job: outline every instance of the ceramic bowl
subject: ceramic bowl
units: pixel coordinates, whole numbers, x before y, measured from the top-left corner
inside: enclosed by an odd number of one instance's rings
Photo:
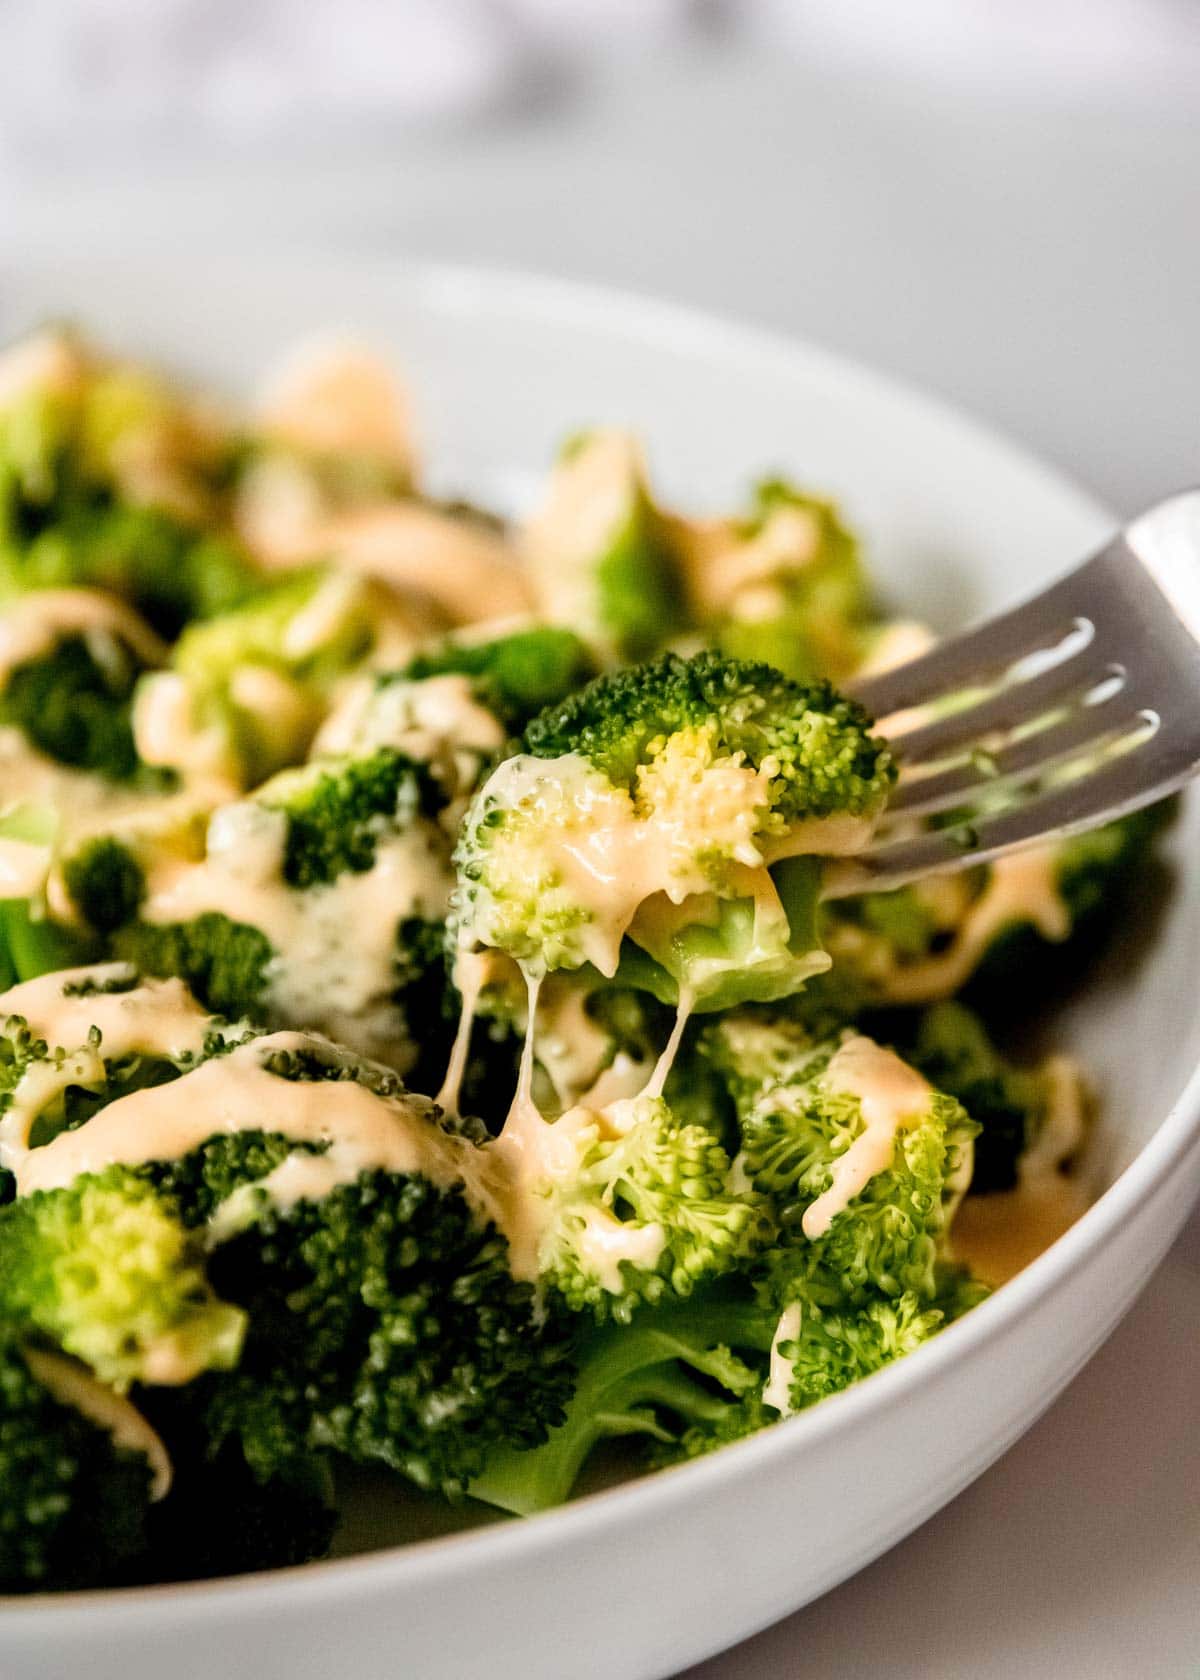
[[[1109,1333],[1162,1258],[1200,1186],[1200,1029],[1194,955],[1200,941],[1200,849],[1194,808],[1175,830],[1176,890],[1152,938],[1123,944],[1090,986],[1058,1012],[1053,1033],[1093,1069],[1105,1101],[1085,1167],[1097,1200],[1075,1227],[1015,1280],[921,1351],[833,1400],[707,1459],[605,1491],[544,1516],[395,1545],[395,1500],[367,1490],[352,1513],[344,1544],[375,1549],[324,1563],[226,1582],[9,1601],[0,1612],[0,1670],[8,1679],[205,1680],[222,1673],[267,1680],[390,1679],[657,1680],[741,1638],[833,1586],[927,1519],[1025,1431]],[[410,381],[431,485],[516,506],[568,428],[598,420],[631,423],[646,437],[655,481],[667,498],[698,509],[727,507],[753,475],[778,468],[837,495],[866,537],[872,568],[893,603],[944,628],[1007,603],[1082,556],[1113,524],[1103,508],[1048,469],[944,407],[823,352],[675,308],[519,276],[418,266],[325,265],[292,258],[263,263],[27,269],[0,273],[0,339],[47,315],[75,315],[103,337],[235,390],[286,346],[315,328],[348,327],[390,353]]]

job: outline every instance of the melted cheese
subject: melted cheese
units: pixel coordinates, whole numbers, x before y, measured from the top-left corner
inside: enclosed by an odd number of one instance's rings
[[[41,891],[50,865],[51,853],[49,846],[22,840],[0,838],[0,900],[29,898]]]
[[[447,674],[414,681],[394,681],[379,685],[370,676],[353,681],[318,733],[313,748],[314,755],[369,752],[386,746],[428,764],[453,797],[473,790],[484,762],[505,745],[506,733],[496,716],[475,699],[470,679],[462,674]]]
[[[1013,1190],[965,1198],[958,1210],[952,1228],[952,1244],[955,1257],[968,1265],[974,1274],[994,1288],[1008,1281],[1053,1243],[1085,1212],[1090,1200],[1083,1182],[1063,1171],[1063,1165],[1078,1151],[1086,1129],[1087,1090],[1078,1067],[1070,1057],[1054,1056],[1044,1065],[1050,1093],[1039,1136],[1019,1162],[1017,1185]]]
[[[178,979],[151,980],[128,992],[94,992],[80,996],[63,996],[63,986],[91,979],[98,985],[128,976],[129,968],[119,963],[47,974],[23,983],[0,995],[0,1021],[10,1015],[20,1015],[50,1047],[70,1052],[55,1060],[32,1063],[19,1078],[0,1123],[0,1164],[18,1172],[28,1153],[28,1140],[37,1117],[69,1087],[99,1088],[105,1077],[105,1061],[134,1053],[157,1055],[179,1063],[201,1052],[212,1022]]]
[[[144,1456],[151,1471],[150,1498],[154,1503],[165,1497],[172,1483],[172,1465],[161,1438],[127,1398],[101,1383],[82,1364],[54,1353],[30,1347],[24,1350],[23,1356],[33,1376],[59,1404],[71,1408],[109,1434],[118,1449]]]
[[[364,456],[387,462],[406,476],[412,467],[412,442],[404,394],[389,368],[370,350],[347,339],[328,339],[304,345],[293,351],[268,381],[258,407],[263,428],[278,440],[314,454]]]
[[[791,1389],[795,1362],[781,1351],[786,1344],[795,1342],[801,1332],[802,1310],[798,1301],[785,1307],[778,1322],[771,1344],[768,1376],[762,1392],[762,1402],[776,1409],[783,1418],[791,1415],[794,1409],[791,1398]]]
[[[296,559],[324,556],[352,573],[374,578],[418,603],[425,601],[437,614],[427,620],[427,629],[437,629],[437,618],[461,625],[527,613],[532,605],[528,584],[505,538],[481,523],[417,501],[394,501],[322,518],[308,532],[295,534]]]
[[[98,1028],[105,1057],[112,1059],[139,1051],[178,1060],[201,1051],[212,1022],[179,979],[148,980],[128,991],[93,990],[82,995],[64,995],[64,987],[90,982],[99,987],[130,977],[130,967],[118,962],[55,972],[21,983],[0,995],[0,1017],[19,1014],[49,1045],[72,1049],[87,1044],[92,1028]]]
[[[804,1235],[814,1241],[827,1233],[833,1221],[879,1172],[886,1170],[892,1162],[897,1134],[907,1123],[927,1110],[932,1093],[927,1081],[892,1052],[861,1036],[850,1038],[838,1049],[825,1071],[824,1081],[832,1092],[854,1098],[859,1104],[864,1128],[832,1166],[830,1187],[812,1202],[802,1218]]]
[[[583,958],[609,978],[616,972],[621,943],[641,905],[661,892],[673,906],[712,890],[709,862],[715,853],[732,860],[728,869],[750,871],[738,884],[737,892],[778,901],[766,867],[784,857],[854,848],[866,842],[871,824],[865,819],[836,817],[797,824],[779,836],[757,832],[765,822],[773,767],[768,759],[757,771],[734,758],[695,762],[688,743],[641,770],[635,794],[614,786],[583,757],[572,753],[548,760],[518,754],[498,765],[478,797],[481,811],[536,808],[544,818],[535,867],[541,897],[560,897],[565,907],[586,912],[576,932]],[[465,939],[491,944],[494,912],[487,889],[481,883]],[[510,872],[528,885],[531,873],[527,837],[514,838]],[[493,875],[504,875],[507,843],[503,827],[492,839]]]
[[[82,589],[43,589],[23,597],[0,613],[0,686],[17,667],[46,656],[63,639],[81,635],[93,649],[93,656],[103,663],[106,642],[117,640],[127,645],[143,665],[161,665],[166,659],[167,649],[134,610],[115,597],[97,591]]]
[[[910,963],[890,964],[884,983],[887,1001],[899,1004],[919,1004],[950,996],[961,988],[971,976],[994,939],[1007,927],[1028,921],[1046,941],[1059,942],[1068,937],[1072,923],[1058,887],[1058,849],[1052,841],[999,858],[991,864],[985,889],[966,911],[950,944],[936,955]]]
[[[391,1059],[411,1055],[394,1002],[396,937],[398,923],[409,917],[440,921],[446,914],[452,881],[446,838],[436,826],[420,821],[404,833],[379,838],[372,867],[362,872],[345,871],[330,883],[301,890],[290,887],[282,875],[287,817],[248,800],[221,807],[211,820],[206,861],[166,869],[152,882],[141,914],[149,922],[187,921],[205,912],[218,912],[235,922],[259,928],[275,951],[266,968],[264,1002],[270,1017],[296,1026],[318,1021],[329,1034],[366,1055]]]
[[[327,1166],[321,1170],[323,1186],[346,1181],[374,1168],[400,1173],[420,1172],[440,1186],[454,1183],[464,1147],[434,1124],[425,1099],[380,1096],[352,1080],[299,1081],[280,1078],[262,1064],[274,1053],[312,1051],[336,1057],[336,1048],[317,1035],[279,1031],[204,1062],[171,1084],[138,1090],[102,1108],[86,1124],[28,1152],[15,1166],[19,1194],[59,1187],[114,1164],[137,1165],[180,1158],[212,1137],[265,1128],[296,1143],[327,1147]],[[283,1179],[284,1194],[294,1193],[296,1177]]]
[[[140,681],[135,691],[132,713],[132,727],[138,755],[146,764],[176,769],[191,787],[209,790],[214,800],[234,795],[241,787],[241,768],[226,729],[218,723],[200,724],[195,715],[195,699],[187,680],[176,672],[156,672]]]

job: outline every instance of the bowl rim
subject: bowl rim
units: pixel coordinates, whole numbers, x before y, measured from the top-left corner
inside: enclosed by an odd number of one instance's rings
[[[651,1505],[671,1511],[704,1497],[706,1492],[861,1425],[911,1392],[933,1383],[942,1369],[997,1339],[1031,1307],[1076,1274],[1139,1205],[1161,1188],[1200,1139],[1200,1064],[1153,1133],[1121,1173],[1069,1230],[1009,1282],[918,1350],[819,1405],[706,1457],[645,1475],[535,1516],[339,1558],[211,1580],[0,1596],[5,1628],[34,1620],[49,1633],[47,1611],[58,1626],[85,1616],[90,1631],[134,1615],[157,1622],[180,1615],[218,1615],[226,1607],[272,1614],[303,1594],[306,1608],[371,1595],[402,1578],[408,1585],[470,1573],[483,1555],[503,1551],[507,1562],[568,1544],[580,1534],[624,1528]],[[832,378],[844,388],[919,412],[1020,471],[1101,531],[1116,518],[1099,500],[1038,456],[949,401],[848,356],[787,332],[744,323],[708,309],[626,289],[509,267],[432,261],[416,257],[335,257],[300,246],[308,274],[357,284],[402,279],[416,300],[442,312],[515,312],[681,352]],[[49,262],[41,254],[0,263],[0,280],[53,274],[54,283],[136,272],[144,284],[147,268],[177,273],[180,257],[127,251],[119,255]],[[275,274],[298,250],[288,243],[270,253],[217,261],[232,272]]]

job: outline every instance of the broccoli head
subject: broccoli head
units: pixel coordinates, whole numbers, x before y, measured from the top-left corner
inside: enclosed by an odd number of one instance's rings
[[[711,644],[732,658],[765,660],[796,680],[845,679],[860,665],[869,639],[871,601],[857,539],[844,522],[836,505],[777,478],[763,481],[755,489],[751,509],[745,518],[704,522],[672,521],[672,535],[687,578],[693,616]]]
[[[143,760],[171,769],[191,783],[236,792],[303,758],[327,709],[333,685],[367,657],[393,647],[406,651],[416,630],[397,598],[382,585],[328,567],[314,566],[294,571],[263,585],[251,599],[225,613],[188,626],[172,650],[170,669],[145,680],[134,699],[134,734]]]
[[[124,603],[90,590],[45,590],[22,599],[0,613],[0,724],[20,729],[33,748],[55,762],[120,783],[140,783],[150,791],[162,784],[162,775],[142,765],[136,750],[131,723],[132,693],[140,673],[162,662],[166,650],[150,630]]]
[[[686,661],[675,656],[601,678],[533,721],[523,739],[523,752],[501,764],[471,803],[459,841],[455,916],[460,949],[492,947],[508,952],[532,975],[589,963],[603,975],[619,977],[672,1003],[685,993],[699,1009],[785,995],[829,963],[817,946],[814,925],[819,869],[811,856],[863,844],[892,784],[892,762],[861,710],[823,685],[803,688],[765,666],[740,665],[706,653]]]
[[[608,1324],[581,1328],[575,1343],[578,1377],[563,1420],[542,1444],[531,1449],[494,1448],[469,1490],[472,1497],[524,1516],[562,1503],[569,1497],[595,1448],[607,1438],[641,1438],[658,1463],[688,1457],[749,1434],[773,1417],[759,1401],[775,1322],[750,1289],[730,1279],[684,1302],[672,1302],[642,1311],[631,1325]]]
[[[11,1324],[0,1329],[0,1484],[6,1491],[0,1506],[0,1593],[100,1586],[120,1582],[144,1551],[152,1498],[161,1494],[170,1469],[160,1442],[127,1402],[119,1402],[72,1362],[20,1342]]]
[[[435,1063],[444,1056],[451,1029],[443,1017],[444,925],[452,878],[449,841],[438,820],[443,794],[425,767],[388,748],[364,756],[322,759],[281,773],[245,799],[217,807],[204,830],[190,810],[174,823],[145,819],[115,825],[68,848],[59,866],[64,893],[78,919],[110,938],[113,950],[148,974],[180,976],[210,1009],[272,1025],[313,1025],[361,1050],[410,1071],[423,1053]]]
[[[561,451],[543,503],[522,532],[522,547],[542,613],[552,622],[572,626],[610,657],[641,661],[661,649],[684,623],[684,601],[678,565],[669,543],[665,522],[649,496],[640,451],[628,433],[600,428],[575,435]]]
[[[229,441],[201,412],[142,369],[105,361],[67,332],[46,333],[6,353],[5,397],[0,403],[0,599],[39,590],[78,587],[103,589],[123,598],[164,635],[173,636],[191,619],[228,609],[258,588],[258,574],[234,543],[206,527],[218,514],[230,458]]]

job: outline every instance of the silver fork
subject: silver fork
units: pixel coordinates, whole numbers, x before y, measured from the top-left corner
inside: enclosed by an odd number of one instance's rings
[[[1033,598],[933,648],[912,662],[847,686],[879,721],[899,764],[899,782],[871,846],[830,873],[827,896],[893,888],[927,874],[970,867],[1049,836],[1080,833],[1174,793],[1200,770],[1200,489],[1164,500],[1121,531],[1100,552]]]

